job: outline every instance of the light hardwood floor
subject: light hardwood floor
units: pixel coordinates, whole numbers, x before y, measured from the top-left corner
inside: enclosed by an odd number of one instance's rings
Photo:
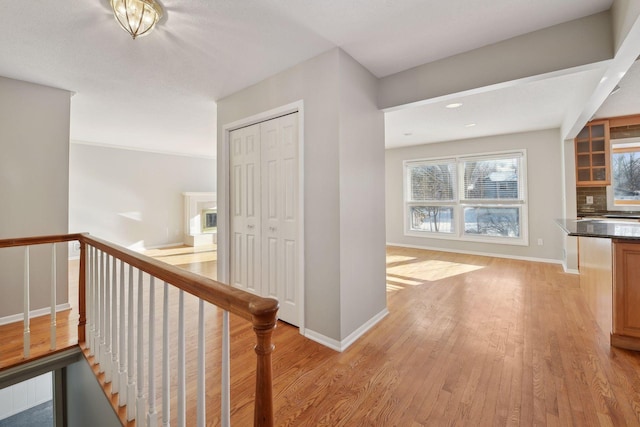
[[[387,290],[389,315],[342,354],[300,336],[296,328],[281,322],[273,337],[277,348],[273,354],[275,425],[303,426],[486,426],[490,425],[609,426],[640,426],[640,353],[610,348],[608,333],[600,330],[587,307],[576,276],[563,273],[558,265],[411,249],[389,247],[387,253]],[[232,424],[238,426],[251,425],[255,355],[252,350],[253,334],[245,323],[232,317]],[[199,261],[191,262],[187,254],[157,253],[173,264],[209,275],[215,274],[215,253],[198,255]],[[208,339],[207,362],[210,367],[218,360],[217,309],[208,311]],[[211,370],[206,379],[211,417],[215,417],[219,392],[217,374]],[[187,425],[191,425],[195,402],[190,401]]]

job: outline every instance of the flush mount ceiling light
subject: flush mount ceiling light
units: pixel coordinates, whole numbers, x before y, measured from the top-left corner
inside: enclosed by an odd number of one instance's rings
[[[460,103],[453,103],[446,105],[445,108],[452,109],[458,108],[462,106],[464,104]]]
[[[110,0],[111,5],[116,19],[122,28],[130,34],[135,39],[150,33],[163,14],[161,6],[154,0]]]

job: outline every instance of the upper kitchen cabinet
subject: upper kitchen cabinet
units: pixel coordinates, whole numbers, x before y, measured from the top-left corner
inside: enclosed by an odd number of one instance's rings
[[[576,167],[576,186],[602,186],[610,184],[610,145],[609,124],[608,120],[601,120],[588,123],[581,131],[575,139]]]

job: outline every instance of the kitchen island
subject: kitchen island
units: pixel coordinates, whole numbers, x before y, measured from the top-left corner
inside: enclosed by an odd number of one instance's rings
[[[636,219],[589,218],[576,220],[562,219],[556,222],[568,235],[578,237],[580,284],[590,308],[599,326],[605,331],[610,331],[611,346],[640,351],[640,222]]]

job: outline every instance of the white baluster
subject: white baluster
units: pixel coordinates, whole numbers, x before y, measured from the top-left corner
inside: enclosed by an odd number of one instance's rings
[[[56,290],[57,283],[56,272],[56,246],[53,242],[52,247],[51,273],[52,277],[51,292],[50,333],[51,346],[50,347],[51,351],[56,349]]]
[[[229,334],[229,314],[227,310],[223,311],[222,333],[222,348],[221,385],[221,425],[225,427],[230,427],[230,357]]]
[[[85,282],[86,296],[87,299],[86,308],[87,323],[86,328],[87,334],[86,345],[89,357],[94,355],[93,342],[94,333],[93,318],[94,309],[93,302],[93,295],[95,283],[93,283],[93,253],[92,248],[88,245],[86,245],[87,263],[87,278]]]
[[[162,359],[163,363],[162,368],[162,423],[164,427],[168,427],[170,424],[170,392],[169,347],[169,308],[168,283],[164,281],[163,317],[163,340]]]
[[[106,339],[105,335],[106,321],[106,273],[107,267],[106,269],[107,256],[104,251],[101,251],[100,268],[100,320],[99,327],[100,343],[99,364],[100,362],[99,372],[104,373],[106,368]]]
[[[144,393],[144,352],[143,329],[143,273],[140,269],[138,272],[138,300],[137,304],[138,308],[137,337],[137,381],[136,422],[136,427],[146,427],[146,401]]]
[[[184,319],[184,291],[180,289],[179,294],[178,332],[178,375],[177,392],[178,396],[177,421],[178,427],[184,427],[186,423],[186,410],[185,399],[186,395],[185,356],[185,342]]]
[[[105,383],[110,383],[112,379],[111,352],[111,283],[110,266],[112,257],[108,254],[106,254],[105,275],[105,308],[104,306],[105,314],[105,322],[103,327],[105,343],[104,360],[103,358],[104,365]]]
[[[127,323],[128,332],[127,336],[128,340],[128,352],[127,356],[128,366],[128,373],[127,406],[127,421],[132,421],[135,417],[135,409],[136,385],[134,375],[134,316],[133,267],[129,265],[128,311],[128,325]]]
[[[91,322],[90,332],[91,340],[91,355],[97,356],[96,326],[98,310],[98,287],[99,279],[98,281],[97,254],[97,249],[94,247],[90,247],[92,259],[91,268],[92,277],[91,286],[92,290],[91,295],[92,299]]]
[[[118,259],[114,256],[112,260],[112,273],[111,296],[111,302],[112,306],[111,315],[111,339],[112,337],[111,346],[111,352],[112,356],[111,360],[112,378],[111,394],[119,393],[119,377],[118,343],[119,345],[118,336],[118,278],[117,269]]]
[[[204,427],[206,422],[206,411],[205,376],[206,372],[205,365],[205,341],[204,308],[204,301],[199,298],[198,336],[198,363],[197,386],[197,427]]]
[[[86,323],[85,328],[85,347],[90,353],[91,337],[91,315],[93,308],[91,305],[91,299],[92,285],[91,280],[92,278],[91,273],[90,266],[91,258],[90,247],[85,243],[84,259],[85,263],[85,319]]]
[[[24,325],[23,338],[23,355],[25,359],[29,357],[30,353],[30,302],[29,295],[30,281],[29,272],[30,268],[29,261],[29,247],[25,246],[24,265],[24,278],[23,301],[23,321]]]
[[[119,345],[119,396],[118,405],[122,406],[126,405],[127,399],[127,355],[126,353],[128,349],[126,346],[126,319],[125,315],[126,311],[125,292],[125,274],[124,276],[125,263],[121,261],[120,264],[120,281],[119,296],[120,300],[119,307]]]
[[[97,272],[98,276],[96,298],[96,356],[96,361],[99,365],[99,371],[100,373],[104,372],[104,368],[102,364],[104,348],[104,338],[103,334],[104,316],[104,252],[97,250]]]
[[[156,427],[158,420],[156,408],[155,381],[155,277],[151,276],[150,278],[149,299],[149,338],[148,343],[149,347],[148,368],[148,408],[147,425],[150,427]]]

